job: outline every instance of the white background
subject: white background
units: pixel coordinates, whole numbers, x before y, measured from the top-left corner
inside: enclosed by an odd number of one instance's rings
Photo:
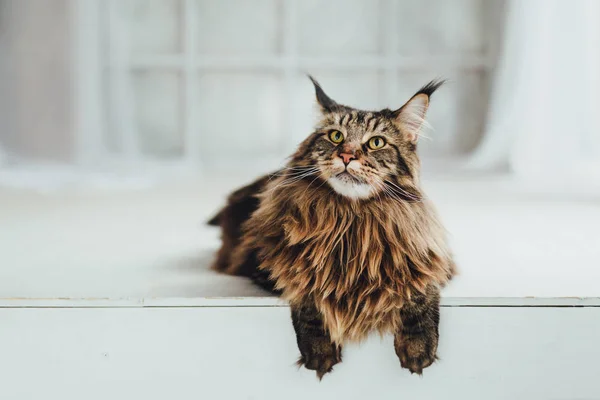
[[[348,1],[246,0],[58,0],[53,2],[1,0],[3,28],[0,38],[5,68],[0,80],[6,88],[1,98],[17,112],[5,112],[0,131],[0,141],[9,153],[30,160],[57,160],[95,166],[117,161],[131,166],[146,162],[185,162],[189,166],[212,167],[267,159],[282,160],[310,132],[315,116],[313,89],[305,73],[314,74],[332,97],[343,104],[366,108],[400,107],[420,86],[437,77],[449,78],[449,83],[436,94],[430,111],[431,139],[422,142],[421,153],[434,157],[464,155],[478,143],[486,116],[490,72],[494,65],[503,14],[501,1],[463,0],[449,2],[441,0],[352,0]],[[47,116],[49,102],[59,109]],[[61,79],[47,84],[47,75]]]

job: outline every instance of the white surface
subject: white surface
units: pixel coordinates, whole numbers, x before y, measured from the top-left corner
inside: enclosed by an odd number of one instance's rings
[[[48,399],[81,400],[244,399],[420,399],[501,400],[596,399],[600,397],[596,360],[600,357],[600,308],[444,308],[441,317],[440,361],[424,371],[422,378],[401,369],[393,348],[391,337],[372,337],[363,344],[345,347],[343,362],[319,383],[313,371],[297,369],[294,363],[298,355],[288,308],[246,308],[106,309],[0,309],[0,374],[3,378],[0,388],[0,398],[13,400]]]
[[[264,292],[251,285],[246,279],[219,275],[207,269],[219,244],[219,231],[202,224],[222,203],[224,196],[229,190],[248,179],[240,177],[185,184],[172,183],[163,187],[126,190],[65,191],[45,194],[13,189],[0,190],[0,293],[4,306],[39,304],[35,299],[83,299],[79,306],[109,299],[128,304],[172,304],[175,299],[186,299],[185,304],[203,304],[201,298],[216,297],[265,296]],[[562,199],[520,189],[500,179],[487,177],[467,179],[438,179],[426,183],[430,197],[434,199],[449,230],[461,273],[444,292],[446,305],[464,301],[470,304],[600,304],[598,285],[600,274],[597,261],[600,257],[600,203],[593,199]],[[273,304],[267,299],[263,304]]]
[[[440,179],[426,183],[431,197],[435,199],[450,230],[462,274],[445,290],[441,316],[440,360],[420,377],[401,369],[389,337],[372,337],[364,343],[345,347],[343,363],[319,383],[312,371],[294,367],[298,354],[288,306],[276,297],[267,297],[245,279],[218,275],[206,269],[219,243],[217,230],[201,224],[219,207],[226,192],[249,178],[239,177],[188,184],[174,182],[158,187],[142,185],[135,189],[106,185],[83,188],[74,184],[71,189],[38,193],[23,189],[0,189],[0,355],[0,399],[23,400],[41,398],[69,400],[192,399],[398,399],[589,399],[600,398],[596,361],[600,356],[600,299],[595,287],[598,280],[597,262],[600,250],[596,229],[600,222],[598,199],[553,199],[546,194],[523,190],[498,178]]]

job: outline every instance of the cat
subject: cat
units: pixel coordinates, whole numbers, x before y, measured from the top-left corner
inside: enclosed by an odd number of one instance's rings
[[[226,206],[208,223],[222,227],[222,245],[212,268],[225,273],[249,277],[262,287],[280,295],[289,302],[300,355],[298,364],[315,371],[319,379],[341,361],[343,343],[351,341],[360,341],[373,331],[393,334],[395,351],[403,367],[418,375],[436,360],[438,337],[440,290],[457,271],[442,227],[430,202],[424,195],[419,183],[420,162],[416,151],[419,135],[432,94],[444,83],[437,79],[425,85],[401,107],[395,110],[364,111],[340,104],[329,97],[315,79],[309,76],[314,86],[321,117],[315,129],[299,146],[285,167],[230,194]]]

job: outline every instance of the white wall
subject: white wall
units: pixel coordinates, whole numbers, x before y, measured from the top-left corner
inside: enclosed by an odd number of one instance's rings
[[[8,4],[6,0],[0,0],[0,154],[4,153],[4,147],[9,143],[13,143],[16,139],[14,111],[15,107],[14,98],[14,90],[11,67],[10,48],[12,35],[8,25],[10,23],[8,11]],[[4,156],[0,155],[0,163],[2,162]]]
[[[4,118],[0,139],[22,155],[44,159],[77,160],[95,155],[101,159],[190,161],[211,165],[225,159],[283,159],[310,130],[314,119],[313,90],[304,73],[314,74],[332,97],[343,103],[365,108],[398,107],[425,82],[440,75],[451,80],[435,97],[430,113],[432,141],[422,141],[422,152],[433,156],[464,154],[473,148],[479,139],[485,119],[490,71],[493,66],[503,1],[467,0],[337,0],[333,1],[307,0],[78,0],[0,0],[4,10],[4,34],[0,33],[1,48],[11,65],[0,65],[0,85],[13,84],[13,90],[7,90],[2,101],[13,104],[12,121]],[[73,40],[88,25],[79,23],[81,19],[99,22],[100,41]],[[91,56],[76,57],[84,49],[92,48],[102,69],[81,68]],[[83,92],[73,85],[89,85],[82,90],[90,101],[81,103],[73,94]],[[86,125],[74,123],[82,114],[97,116]],[[87,6],[73,11],[84,2]]]
[[[69,28],[69,0],[1,0],[0,39],[2,43],[0,50],[1,65],[0,69],[1,105],[3,117],[0,127],[0,141],[10,150],[28,158],[55,160],[71,160],[73,156],[74,133],[72,127],[73,107],[71,95],[72,73],[70,33]]]
[[[440,0],[417,1],[413,0],[285,1],[268,0],[248,2],[239,0],[189,2],[136,0],[119,6],[123,31],[130,31],[129,67],[133,81],[135,128],[141,151],[147,155],[163,157],[183,153],[190,135],[196,135],[195,145],[200,145],[199,155],[203,160],[220,159],[224,154],[219,138],[228,137],[227,154],[241,155],[284,156],[310,131],[314,119],[312,87],[305,76],[306,72],[316,75],[330,95],[341,102],[365,108],[398,107],[419,87],[436,76],[445,76],[451,81],[435,98],[430,117],[435,130],[429,134],[434,139],[421,145],[425,153],[436,154],[466,153],[478,142],[483,125],[487,103],[489,71],[494,62],[494,41],[497,36],[502,3],[477,0],[446,1]],[[185,110],[187,98],[182,92],[189,81],[194,84],[193,104],[189,105],[197,117],[193,126],[186,125],[178,111]],[[188,51],[193,53],[194,64],[191,78],[185,64]],[[193,26],[191,32],[185,29],[186,21]]]

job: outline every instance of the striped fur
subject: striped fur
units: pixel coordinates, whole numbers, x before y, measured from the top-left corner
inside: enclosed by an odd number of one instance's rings
[[[444,231],[429,200],[424,195],[419,184],[419,160],[415,149],[420,125],[407,112],[415,112],[410,101],[399,110],[363,111],[341,105],[330,99],[314,80],[323,115],[314,132],[302,143],[285,168],[235,192],[224,209],[211,221],[223,227],[223,246],[215,263],[215,269],[231,274],[249,276],[264,287],[277,292],[290,302],[303,365],[316,370],[320,377],[341,359],[341,346],[345,341],[362,341],[371,331],[396,334],[396,350],[403,365],[413,372],[419,372],[434,361],[437,342],[439,291],[456,272]],[[343,185],[368,185],[372,193],[360,198],[352,196],[336,188],[331,180],[340,178]],[[435,82],[423,87],[412,99],[418,99],[418,107],[428,107],[430,95],[441,83]],[[432,321],[431,328],[419,336],[412,333],[416,314],[423,321]],[[374,151],[366,145],[371,137],[384,137],[386,145]],[[352,152],[354,159],[340,170],[340,152]],[[337,145],[327,137],[332,130],[342,132],[345,140]]]

